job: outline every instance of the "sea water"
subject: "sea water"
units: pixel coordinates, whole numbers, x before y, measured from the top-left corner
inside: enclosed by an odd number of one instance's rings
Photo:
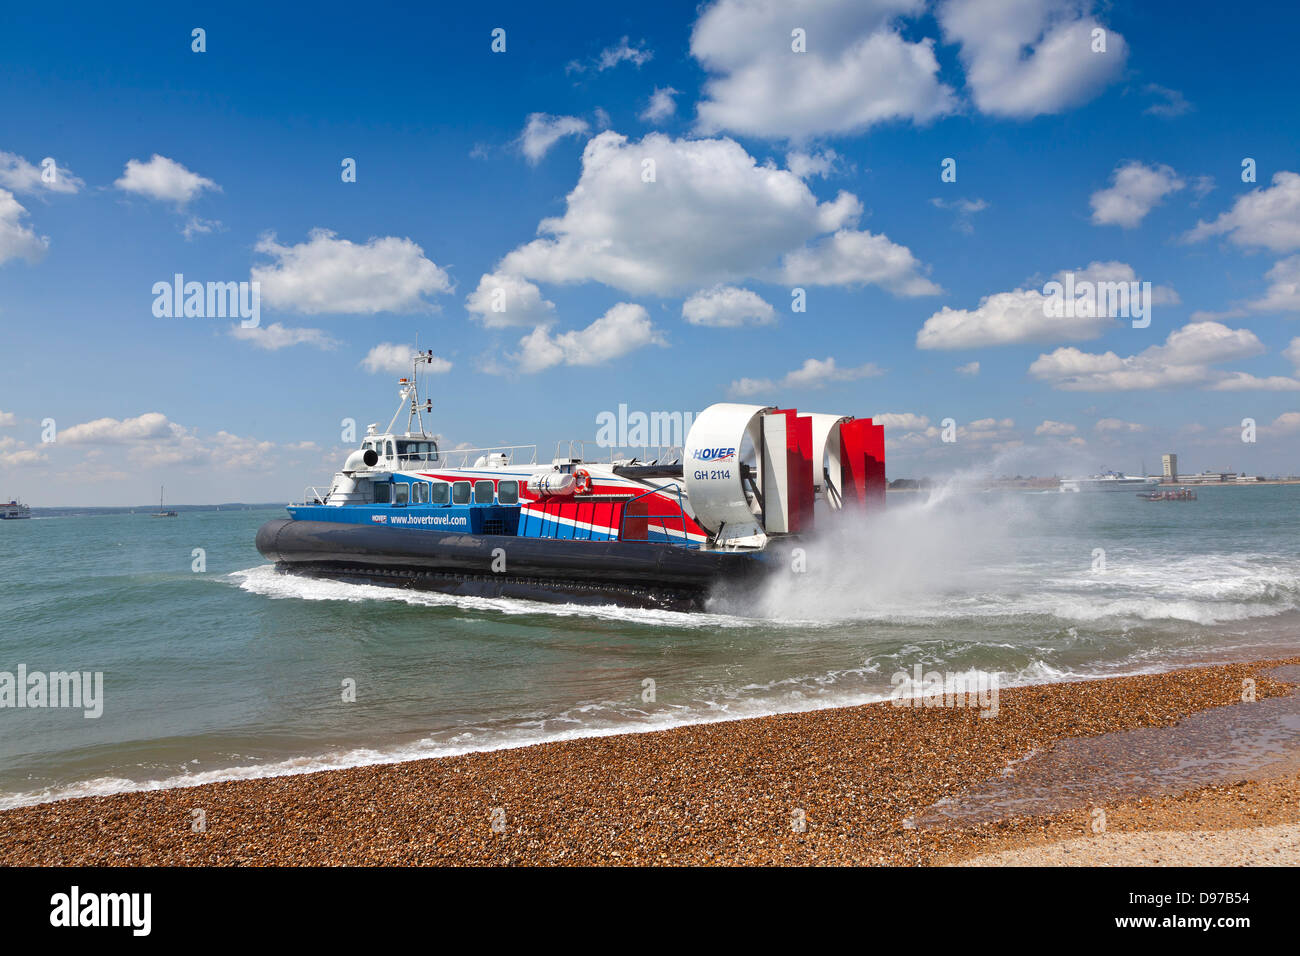
[[[257,527],[282,510],[189,512],[169,520],[126,514],[41,518],[0,524],[0,671],[102,673],[102,714],[71,707],[0,707],[0,807],[77,796],[458,753],[887,699],[899,671],[984,672],[1004,686],[1151,672],[1207,662],[1300,655],[1300,485],[1200,488],[1197,502],[1146,502],[1131,494],[986,493],[954,486],[931,494],[890,494],[887,513],[861,523],[850,520],[777,568],[759,598],[731,604],[723,598],[698,614],[457,597],[287,576],[276,572],[252,546]]]

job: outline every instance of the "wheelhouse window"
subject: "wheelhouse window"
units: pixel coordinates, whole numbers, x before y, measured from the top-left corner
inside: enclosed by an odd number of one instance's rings
[[[480,480],[475,482],[474,489],[474,500],[475,504],[492,504],[495,497],[495,493],[494,482],[490,480]]]
[[[431,494],[431,503],[435,505],[446,505],[450,503],[451,487],[449,483],[440,481],[432,483]]]
[[[469,481],[457,481],[452,484],[452,500],[453,504],[462,505],[466,505],[470,503],[471,493],[471,485]]]
[[[512,505],[517,504],[519,499],[518,488],[518,482],[511,480],[502,480],[498,482],[497,491],[498,502],[503,505]]]
[[[391,486],[390,482],[376,482],[374,485],[374,502],[377,504],[390,504]]]
[[[399,505],[405,505],[408,503],[409,487],[407,483],[394,483],[395,496],[394,497],[394,504]]]
[[[386,456],[393,459],[395,456],[394,442],[390,439],[386,441]]]
[[[427,441],[398,441],[398,454],[407,460],[433,460],[437,458],[438,452],[436,443]]]

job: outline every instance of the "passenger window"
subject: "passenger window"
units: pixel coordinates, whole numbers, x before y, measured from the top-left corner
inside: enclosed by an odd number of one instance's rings
[[[416,482],[412,484],[412,504],[423,504],[428,502],[428,484],[423,482]]]
[[[445,482],[435,482],[432,486],[431,502],[435,505],[447,505],[450,501],[450,492],[451,486]]]
[[[518,492],[518,481],[513,481],[501,480],[498,484],[498,500],[501,505],[510,505],[517,504],[519,499]]]
[[[469,481],[457,481],[452,484],[452,504],[463,505],[469,504],[471,495],[471,486]]]
[[[399,505],[406,505],[408,502],[408,492],[409,486],[405,483],[394,483],[395,493],[395,497],[394,504]]]
[[[494,500],[495,494],[494,483],[490,480],[480,480],[475,483],[474,490],[474,500],[476,504],[492,504]]]
[[[390,503],[391,484],[387,482],[376,482],[374,485],[374,502],[377,504],[386,504]]]

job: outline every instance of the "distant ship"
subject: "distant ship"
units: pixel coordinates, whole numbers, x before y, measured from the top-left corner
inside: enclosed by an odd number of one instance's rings
[[[151,515],[154,517],[176,517],[179,515],[174,511],[165,510],[164,501],[165,486],[160,486],[160,511]]]
[[[1142,477],[1128,476],[1121,472],[1107,472],[1084,478],[1064,478],[1060,480],[1060,492],[1108,492],[1119,491],[1138,492],[1156,488],[1161,480],[1154,477]]]
[[[31,510],[29,506],[20,502],[16,499],[12,499],[7,503],[0,503],[0,520],[31,519]]]
[[[1194,490],[1181,488],[1169,490],[1143,493],[1138,493],[1139,498],[1149,501],[1197,501],[1197,494]]]

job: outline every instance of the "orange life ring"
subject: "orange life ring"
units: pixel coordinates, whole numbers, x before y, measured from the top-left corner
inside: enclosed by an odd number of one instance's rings
[[[587,470],[579,468],[573,472],[577,481],[575,494],[584,495],[591,493],[592,485],[590,474]]]

